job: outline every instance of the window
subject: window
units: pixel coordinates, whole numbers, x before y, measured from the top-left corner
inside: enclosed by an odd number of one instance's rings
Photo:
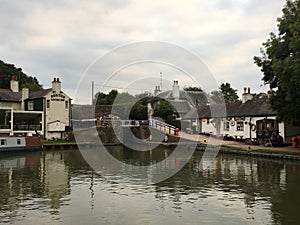
[[[227,120],[225,121],[224,122],[224,131],[229,131],[230,127],[229,121]]]
[[[7,145],[7,140],[3,139],[1,139],[0,144],[1,145]]]
[[[17,139],[17,145],[20,145],[21,143],[21,139]]]
[[[238,121],[236,122],[237,124],[237,131],[244,131],[244,122],[242,121]]]
[[[29,101],[28,104],[28,110],[34,110],[34,102],[33,101]]]
[[[65,101],[65,109],[68,109],[69,102],[67,101]]]
[[[46,104],[46,108],[50,108],[50,100],[47,100]]]

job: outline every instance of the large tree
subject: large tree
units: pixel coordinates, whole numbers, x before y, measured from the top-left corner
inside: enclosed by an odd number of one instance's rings
[[[0,88],[10,88],[10,81],[12,76],[14,75],[18,76],[20,88],[26,87],[30,89],[31,90],[41,90],[42,88],[42,86],[39,82],[36,77],[29,76],[24,73],[21,68],[18,68],[14,66],[16,65],[6,63],[0,60]]]
[[[270,93],[270,105],[277,112],[277,116],[280,121],[290,122],[294,124],[300,124],[300,0],[288,0],[284,8],[282,17],[277,19],[278,23],[278,34],[271,33],[269,39],[263,44],[263,48],[261,48],[261,52],[262,56],[255,56],[254,61],[257,66],[260,67],[263,74],[263,79],[264,84],[269,85],[272,90]]]
[[[210,97],[215,103],[221,103],[225,101],[225,103],[235,102],[239,100],[237,93],[237,90],[233,89],[230,84],[226,82],[221,84],[218,91],[212,91]]]

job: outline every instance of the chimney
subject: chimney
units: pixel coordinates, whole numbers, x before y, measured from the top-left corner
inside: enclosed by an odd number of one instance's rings
[[[180,95],[178,81],[174,80],[172,88],[172,95],[175,100],[179,100]]]
[[[12,92],[19,92],[19,86],[18,77],[15,75],[14,74],[11,78],[10,84],[10,88]]]
[[[22,97],[21,101],[22,99],[21,106],[21,110],[25,110],[25,101],[28,97],[29,99],[29,89],[27,88],[23,88],[22,91]]]
[[[54,78],[52,82],[52,88],[53,92],[58,93],[60,93],[61,89],[61,83],[59,79],[60,78]]]
[[[244,93],[242,95],[242,103],[246,103],[248,101],[253,99],[253,96],[250,91],[250,87],[246,88],[245,86],[244,91]]]
[[[154,96],[158,95],[161,91],[160,86],[155,86],[154,95]]]

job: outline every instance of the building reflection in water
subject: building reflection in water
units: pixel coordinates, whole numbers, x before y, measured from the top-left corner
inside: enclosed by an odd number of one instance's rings
[[[51,215],[61,216],[61,206],[67,207],[73,200],[77,204],[81,204],[73,199],[72,190],[82,185],[88,187],[89,199],[81,199],[81,201],[89,201],[91,211],[95,210],[95,205],[100,201],[98,197],[101,190],[110,193],[114,196],[141,196],[142,201],[144,194],[153,194],[158,208],[163,211],[172,210],[177,214],[183,213],[187,206],[196,208],[200,212],[206,207],[211,207],[236,210],[245,217],[249,219],[257,219],[257,212],[264,212],[265,221],[270,221],[275,223],[290,224],[294,221],[300,221],[300,215],[297,210],[300,204],[300,165],[295,162],[227,155],[220,154],[206,170],[201,170],[201,153],[197,152],[189,162],[175,175],[159,184],[146,186],[132,183],[124,183],[112,182],[103,178],[100,174],[93,171],[83,158],[79,151],[73,150],[61,151],[38,152],[5,154],[0,157],[0,220],[5,219],[12,222],[20,210],[37,209],[42,210]],[[171,153],[173,149],[168,149],[158,152],[134,152],[120,146],[109,149],[110,153],[116,158],[126,163],[137,165],[148,165],[152,162],[162,160]],[[179,167],[181,162],[179,158],[168,166]],[[123,173],[130,173],[130,169],[123,168]],[[116,177],[119,174],[111,174]],[[119,175],[117,179],[123,179]],[[120,169],[114,172],[119,173]]]
[[[42,152],[33,152],[25,154],[20,153],[9,155],[4,155],[4,157],[0,159],[0,210],[6,210],[13,215],[15,210],[25,204],[26,201],[36,201],[43,205],[41,208],[46,207],[50,208],[51,213],[55,213],[60,206],[64,201],[64,197],[70,193],[70,179],[68,166],[65,164],[64,153],[62,152],[50,152],[45,154]]]

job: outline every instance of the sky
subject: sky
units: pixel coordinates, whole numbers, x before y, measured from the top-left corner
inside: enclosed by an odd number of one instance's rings
[[[271,31],[277,33],[277,24],[276,19],[282,15],[282,9],[285,4],[285,0],[211,0],[207,1],[195,0],[184,1],[168,0],[161,1],[131,0],[89,0],[85,1],[77,0],[42,0],[22,1],[1,0],[0,9],[0,59],[22,69],[28,75],[36,77],[45,88],[51,87],[51,82],[54,77],[59,77],[62,82],[63,90],[72,98],[74,103],[87,103],[92,95],[91,84],[93,80],[95,91],[109,91],[109,88],[117,88],[121,91],[126,91],[134,93],[141,93],[145,91],[153,92],[156,85],[163,84],[163,90],[171,89],[172,80],[178,80],[180,87],[200,85],[205,91],[206,79],[196,78],[200,82],[195,82],[191,79],[178,67],[156,61],[133,63],[124,65],[120,64],[112,74],[105,74],[107,64],[103,65],[103,57],[125,46],[143,42],[160,42],[180,48],[197,56],[210,72],[217,85],[227,81],[240,94],[244,87],[250,87],[253,92],[267,91],[268,87],[262,85],[260,68],[253,63],[253,57],[261,55],[260,50],[262,43],[266,41]],[[138,50],[127,48],[122,56],[114,57],[113,60],[120,62],[133,52],[142,55],[150,49],[141,45]],[[187,59],[181,53],[177,55],[173,52],[166,50],[160,54],[173,58],[181,59],[188,64]],[[155,60],[151,50],[148,54],[150,60]],[[92,69],[97,75],[90,76]]]

